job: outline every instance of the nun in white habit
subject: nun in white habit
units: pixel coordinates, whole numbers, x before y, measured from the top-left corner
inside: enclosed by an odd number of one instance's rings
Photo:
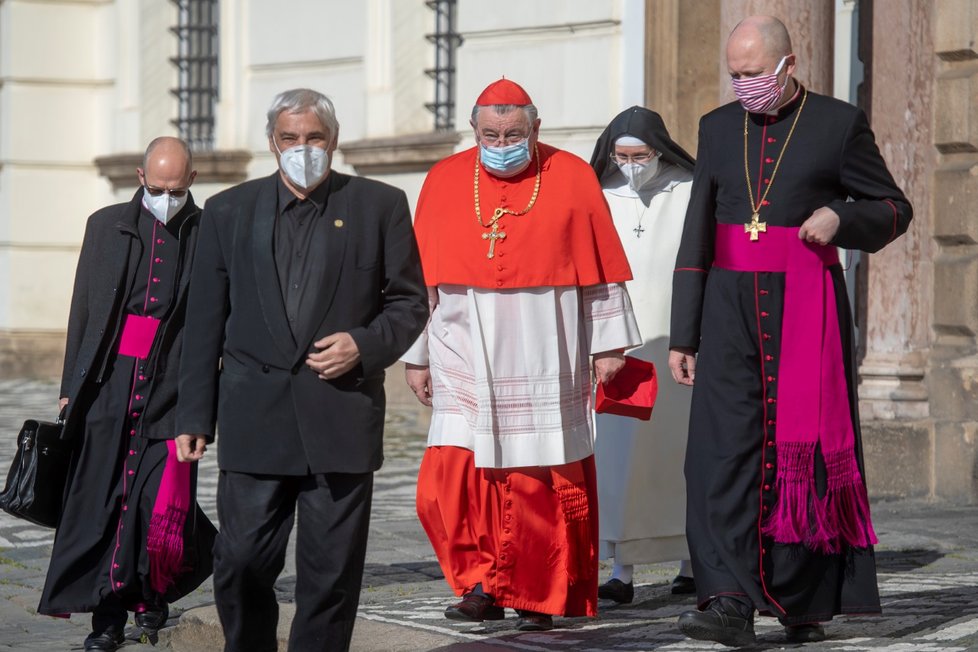
[[[650,421],[605,414],[597,414],[595,447],[600,517],[600,558],[615,560],[611,578],[599,587],[599,597],[624,604],[633,601],[633,565],[680,560],[680,570],[671,587],[673,593],[695,593],[685,534],[685,481],[683,475],[691,394],[689,388],[670,382],[660,382],[657,401]],[[659,114],[636,105],[616,116],[598,139],[590,162],[599,178],[635,279],[626,283],[644,343],[629,354],[654,363],[658,373],[668,380],[668,347],[673,273],[692,182],[694,159],[671,139]]]

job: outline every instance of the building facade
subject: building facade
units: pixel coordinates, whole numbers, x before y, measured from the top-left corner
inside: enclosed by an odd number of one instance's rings
[[[473,144],[468,122],[472,102],[485,85],[503,75],[524,85],[541,111],[543,140],[588,159],[594,140],[613,115],[636,103],[660,111],[678,143],[695,152],[698,116],[731,98],[723,57],[725,36],[741,18],[754,12],[779,15],[792,32],[800,79],[814,90],[859,104],[868,112],[885,159],[916,208],[910,232],[879,254],[848,259],[859,329],[862,412],[870,488],[876,497],[914,497],[978,503],[978,40],[978,0],[559,0],[476,2],[472,0],[76,0],[0,0],[0,377],[57,376],[72,280],[86,216],[101,206],[131,198],[144,145],[157,135],[182,135],[192,142],[199,176],[193,190],[199,203],[227,185],[274,172],[275,165],[264,130],[266,108],[277,91],[305,85],[332,96],[341,126],[335,168],[397,184],[415,200],[426,170],[436,160]]]

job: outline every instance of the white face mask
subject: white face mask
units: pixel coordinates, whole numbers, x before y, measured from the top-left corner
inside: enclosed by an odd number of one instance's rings
[[[282,152],[275,143],[276,150],[280,152],[280,167],[290,181],[299,188],[306,189],[316,186],[326,175],[329,170],[330,161],[328,152],[321,148],[309,145],[297,145]]]
[[[659,167],[659,157],[657,156],[650,159],[649,162],[644,164],[632,162],[630,163],[618,164],[620,171],[627,180],[629,187],[636,192],[657,175]]]
[[[148,211],[161,223],[165,224],[182,210],[189,198],[189,193],[179,197],[171,196],[169,192],[164,192],[156,196],[151,195],[144,187],[144,192],[142,202]]]

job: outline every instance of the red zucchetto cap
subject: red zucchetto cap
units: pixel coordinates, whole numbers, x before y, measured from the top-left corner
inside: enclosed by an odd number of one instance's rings
[[[524,89],[513,81],[503,78],[487,86],[477,99],[476,106],[506,105],[524,106],[531,105],[532,101]]]

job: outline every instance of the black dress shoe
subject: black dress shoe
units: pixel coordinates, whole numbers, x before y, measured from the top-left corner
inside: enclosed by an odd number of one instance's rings
[[[788,642],[795,643],[804,643],[819,642],[825,640],[826,636],[823,626],[817,623],[809,623],[811,624],[789,625],[784,626],[785,631]]]
[[[138,630],[138,640],[143,643],[148,643],[155,645],[158,641],[158,631],[165,626],[169,615],[168,605],[164,603],[161,609],[138,612],[134,615],[134,621]]]
[[[551,615],[535,612],[523,610],[518,610],[519,617],[516,626],[516,630],[525,632],[534,631],[548,631],[553,629],[553,620]]]
[[[678,620],[679,629],[688,637],[697,640],[707,640],[733,647],[740,647],[754,644],[756,640],[753,623],[754,617],[753,608],[734,599],[721,596],[711,601],[704,611],[688,611],[681,614]]]
[[[617,578],[613,578],[598,587],[598,597],[601,599],[609,599],[621,604],[632,603],[634,595],[634,588],[633,583],[624,583]]]
[[[483,594],[469,593],[464,595],[461,601],[446,608],[444,614],[447,619],[472,622],[481,622],[485,620],[504,620],[504,612],[503,608],[493,605],[494,599],[490,596]]]
[[[696,587],[694,578],[680,575],[677,575],[673,580],[671,584],[671,594],[692,594],[696,593]]]
[[[100,632],[93,632],[84,640],[84,650],[87,652],[93,651],[106,652],[114,652],[125,642],[123,628],[119,628],[112,626]]]
[[[134,615],[134,620],[135,624],[145,631],[152,630],[158,630],[164,626],[168,618],[169,614],[168,605],[164,604],[160,610],[149,610],[138,612]]]

